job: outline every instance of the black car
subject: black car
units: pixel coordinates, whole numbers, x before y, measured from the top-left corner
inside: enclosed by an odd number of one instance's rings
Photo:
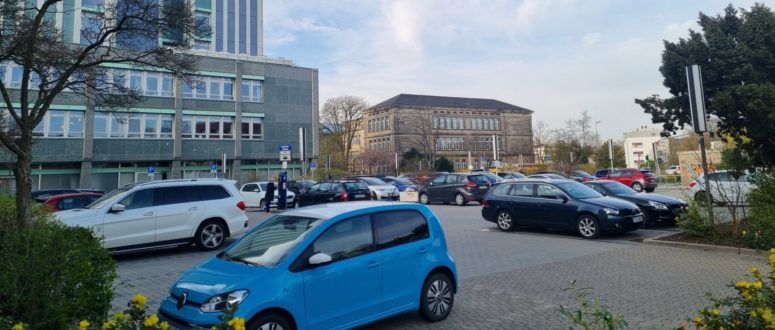
[[[638,206],[630,202],[611,197],[606,197],[581,183],[569,180],[535,180],[528,179],[517,182],[506,182],[494,186],[485,196],[481,213],[485,220],[496,223],[502,231],[512,231],[516,226],[525,225],[554,228],[566,230],[574,230],[584,238],[596,238],[605,232],[622,232],[635,230],[643,226],[643,214]]]
[[[603,195],[617,198],[634,203],[639,206],[644,215],[644,226],[649,227],[657,223],[662,223],[672,225],[676,224],[676,217],[684,211],[687,205],[685,201],[672,197],[650,193],[639,193],[627,186],[619,182],[604,180],[587,182],[585,184]]]
[[[584,182],[591,181],[596,179],[596,177],[591,175],[584,171],[577,170],[569,173],[568,177],[578,182]]]
[[[527,177],[523,174],[519,172],[499,172],[498,175],[500,177],[503,179],[523,179]]]
[[[44,199],[51,196],[64,194],[79,193],[80,191],[73,189],[50,189],[46,190],[42,190],[34,191],[31,194],[31,198],[34,199]]]
[[[305,190],[316,183],[317,183],[317,181],[311,180],[291,180],[287,182],[287,189],[294,192],[297,196],[299,195]]]
[[[490,181],[482,174],[456,174],[442,174],[435,177],[419,190],[419,200],[422,204],[439,203],[446,203],[453,202],[461,207],[471,201],[480,201],[489,189],[491,185]]]
[[[342,180],[340,181],[325,181],[314,184],[297,196],[294,206],[296,208],[311,205],[335,202],[370,200],[371,195],[368,186],[360,181],[348,180]]]

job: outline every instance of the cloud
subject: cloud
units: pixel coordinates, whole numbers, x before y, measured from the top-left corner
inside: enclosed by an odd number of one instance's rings
[[[602,35],[600,33],[594,32],[596,33],[589,33],[585,34],[582,38],[582,43],[583,47],[590,47],[595,45],[602,39]]]
[[[693,19],[694,20],[688,20],[681,23],[674,23],[667,25],[662,33],[662,39],[673,42],[677,42],[679,38],[685,38],[689,35],[688,31],[691,29],[695,31],[699,31],[700,27],[697,23],[697,21]]]

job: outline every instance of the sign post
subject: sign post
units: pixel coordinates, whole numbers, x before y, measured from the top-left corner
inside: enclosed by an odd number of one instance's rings
[[[310,169],[312,173],[312,177],[315,177],[315,172],[317,168],[317,164],[316,161],[312,160],[310,163]]]
[[[608,144],[608,148],[610,164],[610,170],[612,173],[613,169],[613,158],[614,154],[613,139],[609,139]]]
[[[712,199],[710,187],[709,173],[706,154],[704,136],[704,132],[706,132],[706,120],[701,70],[700,66],[696,65],[691,65],[686,67],[686,73],[688,85],[689,98],[691,119],[694,132],[700,135],[699,141],[701,152],[702,169],[705,177],[704,182],[706,194],[706,199],[708,215],[708,223],[713,225]]]
[[[217,175],[217,164],[211,164],[210,171],[211,175],[212,173],[213,177],[216,177]]]
[[[153,166],[149,166],[148,169],[147,173],[148,173],[149,180],[153,181],[154,180],[155,172],[155,168]]]

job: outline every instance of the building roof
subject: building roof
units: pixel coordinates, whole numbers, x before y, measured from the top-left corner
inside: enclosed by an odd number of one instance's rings
[[[503,110],[530,114],[534,111],[493,99],[469,98],[423,95],[405,94],[399,94],[368,109],[373,110],[393,108],[432,108],[436,107],[441,108],[480,109],[495,110]]]

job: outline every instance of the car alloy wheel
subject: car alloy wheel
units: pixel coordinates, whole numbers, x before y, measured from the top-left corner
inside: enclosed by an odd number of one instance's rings
[[[505,211],[500,211],[497,215],[496,219],[498,227],[503,231],[509,231],[513,230],[514,226],[514,222],[512,217],[510,213]]]
[[[428,278],[423,286],[420,303],[421,314],[427,321],[434,322],[445,320],[450,313],[454,302],[454,293],[451,280],[448,276],[442,273],[435,273]]]
[[[293,208],[295,209],[300,208],[300,202],[297,200],[293,202]]]
[[[259,209],[264,210],[265,210],[266,206],[266,201],[267,200],[263,199],[261,201],[260,199],[259,205]]]
[[[466,203],[464,196],[462,194],[458,193],[455,197],[455,201],[456,205],[460,206],[464,206]]]
[[[430,204],[428,195],[425,193],[423,193],[419,195],[419,200],[421,204],[426,204],[424,205]]]
[[[643,186],[642,184],[638,182],[633,182],[631,188],[637,192],[642,192],[643,190]]]
[[[225,231],[223,225],[217,221],[209,221],[202,224],[196,234],[195,240],[196,244],[200,249],[207,250],[213,250],[218,248],[225,242]]]
[[[599,225],[597,221],[593,216],[589,215],[583,215],[577,219],[577,229],[579,234],[584,238],[596,238],[600,235],[600,230]]]
[[[251,330],[287,330],[292,328],[288,320],[281,316],[276,314],[267,314],[257,318],[249,324],[247,328]]]

